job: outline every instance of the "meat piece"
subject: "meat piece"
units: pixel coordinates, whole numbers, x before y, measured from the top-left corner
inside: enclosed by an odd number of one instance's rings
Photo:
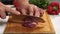
[[[37,20],[35,18],[28,16],[22,21],[25,21],[21,24],[25,27],[29,27],[32,28],[36,26],[37,22]]]

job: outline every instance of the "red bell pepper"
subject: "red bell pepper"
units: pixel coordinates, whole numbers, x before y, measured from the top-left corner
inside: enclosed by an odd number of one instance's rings
[[[55,15],[59,14],[60,10],[60,6],[58,2],[50,2],[52,3],[48,6],[47,11],[49,14],[54,15]]]

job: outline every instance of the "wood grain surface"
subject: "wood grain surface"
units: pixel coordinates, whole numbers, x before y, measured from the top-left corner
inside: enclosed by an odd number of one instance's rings
[[[55,30],[54,29],[51,21],[50,18],[46,12],[45,10],[43,17],[39,17],[41,18],[37,25],[35,28],[30,28],[24,27],[21,25],[21,21],[26,17],[22,16],[14,16],[16,15],[10,16],[9,21],[8,21],[5,29],[4,34],[55,34]],[[45,22],[43,24],[43,21],[44,19]],[[41,19],[42,19],[43,19],[42,21]]]

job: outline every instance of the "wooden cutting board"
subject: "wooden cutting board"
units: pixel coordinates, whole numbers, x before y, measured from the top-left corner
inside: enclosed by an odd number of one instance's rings
[[[27,28],[22,26],[21,23],[18,22],[20,21],[25,17],[21,16],[20,17],[14,16],[10,16],[9,21],[8,21],[5,29],[4,34],[55,34],[55,30],[54,29],[51,21],[50,18],[46,12],[45,10],[43,17],[40,17],[46,22],[42,24],[43,21],[41,20],[42,21],[38,23],[39,27],[35,28]]]

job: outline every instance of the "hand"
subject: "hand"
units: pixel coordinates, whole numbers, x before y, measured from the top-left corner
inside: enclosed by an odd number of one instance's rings
[[[16,15],[20,15],[20,12],[16,10],[14,10],[10,7],[5,6],[4,4],[0,2],[0,17],[4,19],[5,17],[6,19],[6,11],[7,11]]]
[[[24,15],[28,15],[38,17],[42,16],[44,12],[43,11],[42,9],[32,4],[26,3],[22,4],[23,5],[20,4],[17,8],[18,12],[19,11]]]

